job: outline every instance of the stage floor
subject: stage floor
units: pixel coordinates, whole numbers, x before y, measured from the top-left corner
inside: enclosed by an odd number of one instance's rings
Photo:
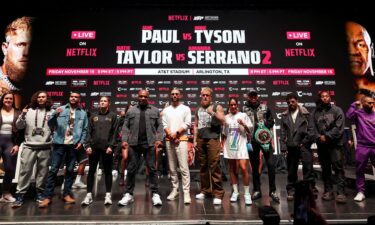
[[[200,200],[194,200],[195,194],[199,192],[199,182],[192,180],[191,189],[192,204],[184,205],[181,194],[179,200],[171,201],[165,200],[170,191],[169,182],[166,176],[160,178],[160,193],[164,204],[160,207],[152,206],[151,195],[145,185],[145,175],[138,175],[135,193],[135,202],[130,205],[121,207],[117,205],[123,194],[123,187],[119,187],[117,179],[113,184],[112,199],[114,204],[110,206],[104,206],[104,177],[99,176],[98,183],[98,190],[91,205],[87,207],[81,207],[80,203],[83,199],[86,193],[85,189],[78,189],[74,190],[77,203],[73,205],[67,205],[61,200],[60,187],[55,188],[56,195],[53,199],[52,205],[44,209],[39,209],[35,201],[29,197],[21,208],[12,209],[10,204],[0,202],[0,224],[263,224],[258,215],[258,207],[264,205],[272,205],[278,212],[281,218],[281,224],[292,224],[290,215],[293,210],[293,203],[286,200],[286,174],[277,174],[277,191],[281,199],[281,204],[273,203],[268,196],[268,175],[262,174],[262,189],[263,195],[262,199],[253,202],[252,206],[245,206],[242,194],[239,202],[233,204],[229,201],[231,190],[229,182],[223,182],[226,191],[222,206],[213,206],[212,199]],[[347,188],[348,204],[338,204],[334,201],[328,202],[322,201],[321,197],[323,189],[322,182],[318,179],[317,184],[319,192],[317,204],[321,213],[330,224],[365,224],[369,215],[375,215],[375,193],[366,193],[368,198],[363,202],[357,203],[352,200],[355,194],[353,189]],[[242,184],[239,191],[243,193]],[[199,175],[195,173],[193,177]]]

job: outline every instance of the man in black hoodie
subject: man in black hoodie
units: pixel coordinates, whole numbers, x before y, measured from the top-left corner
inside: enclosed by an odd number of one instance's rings
[[[254,125],[254,132],[251,138],[252,151],[249,152],[252,168],[254,191],[252,198],[254,201],[262,197],[261,191],[260,174],[258,169],[260,161],[260,151],[262,151],[267,164],[268,169],[269,183],[269,195],[275,202],[279,203],[280,199],[276,193],[275,174],[275,168],[273,160],[273,149],[271,144],[272,138],[272,134],[271,130],[274,125],[274,120],[272,114],[270,110],[266,104],[261,104],[258,98],[257,92],[253,91],[248,93],[248,100],[242,110],[249,116],[251,120]]]
[[[318,96],[317,107],[315,111],[312,114],[314,126],[314,139],[317,143],[319,160],[322,168],[322,176],[324,184],[324,193],[322,197],[323,200],[329,201],[334,199],[331,166],[337,176],[337,191],[336,202],[341,203],[346,203],[345,189],[345,178],[343,164],[343,138],[345,122],[345,116],[341,108],[331,104],[331,98],[328,91],[321,91]]]

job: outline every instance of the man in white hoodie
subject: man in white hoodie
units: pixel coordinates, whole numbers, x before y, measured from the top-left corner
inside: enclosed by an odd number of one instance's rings
[[[16,194],[16,200],[11,207],[16,208],[21,207],[24,201],[24,196],[26,193],[30,184],[30,178],[32,174],[35,163],[36,165],[36,177],[37,201],[41,201],[42,197],[42,193],[44,190],[44,185],[47,177],[50,155],[52,139],[51,136],[51,131],[47,123],[52,112],[51,107],[51,101],[47,95],[47,92],[43,91],[38,91],[32,96],[30,104],[25,107],[16,122],[17,129],[25,129],[25,140],[23,149],[21,155],[21,161],[19,177]]]

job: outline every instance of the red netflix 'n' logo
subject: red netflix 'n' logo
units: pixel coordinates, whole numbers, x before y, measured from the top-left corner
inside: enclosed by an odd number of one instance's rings
[[[72,31],[71,35],[71,39],[95,39],[96,37],[96,31]]]

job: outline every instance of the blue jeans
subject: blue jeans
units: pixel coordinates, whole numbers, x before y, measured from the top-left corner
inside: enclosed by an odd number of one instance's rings
[[[58,171],[59,171],[60,165],[65,153],[65,161],[66,167],[65,180],[63,194],[64,197],[68,195],[72,196],[71,190],[74,179],[74,167],[77,160],[77,154],[83,150],[79,150],[74,149],[74,145],[55,144],[52,152],[51,159],[51,167],[48,173],[47,179],[47,183],[43,194],[44,198],[52,198],[54,194],[54,189]]]

